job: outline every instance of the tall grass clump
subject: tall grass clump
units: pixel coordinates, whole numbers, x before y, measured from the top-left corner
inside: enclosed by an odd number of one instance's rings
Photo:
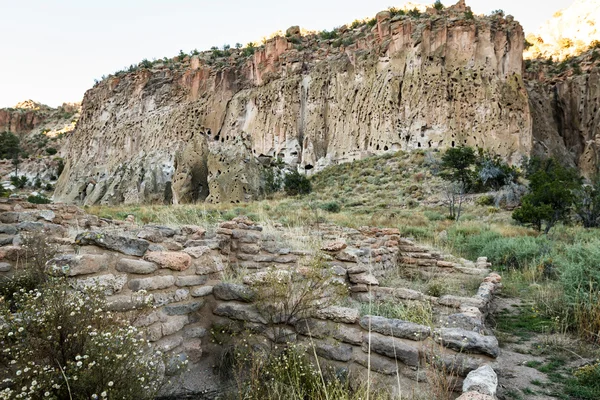
[[[480,230],[470,231],[458,225],[448,230],[449,241],[454,250],[466,258],[473,259],[484,256],[494,265],[498,267],[513,269],[521,269],[525,268],[535,261],[542,258],[550,253],[552,246],[551,241],[546,237],[541,236],[537,237],[526,236],[506,237],[495,231],[483,228]]]
[[[552,261],[558,271],[559,279],[564,295],[572,324],[572,328],[582,336],[592,341],[600,343],[600,267],[597,262],[600,258],[600,239],[592,242],[568,246],[556,252]]]

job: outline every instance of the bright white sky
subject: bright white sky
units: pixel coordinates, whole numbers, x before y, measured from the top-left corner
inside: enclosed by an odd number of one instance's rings
[[[294,25],[313,30],[331,29],[357,19],[373,16],[379,11],[404,4],[404,0],[305,0],[299,1],[265,0],[0,0],[0,107],[9,107],[27,98],[56,107],[66,101],[80,101],[85,91],[93,86],[94,80],[145,58],[149,59],[175,56],[180,50],[189,51],[195,48],[202,50],[225,44],[246,43]],[[570,5],[574,0],[466,0],[476,14],[487,13],[500,8],[520,21],[528,32],[535,32],[540,25],[557,11]],[[416,3],[430,4],[434,1],[412,0]],[[445,0],[444,5],[450,5],[459,0]]]

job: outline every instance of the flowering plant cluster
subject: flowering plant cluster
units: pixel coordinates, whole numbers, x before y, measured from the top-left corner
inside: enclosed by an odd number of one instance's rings
[[[0,296],[0,399],[150,399],[156,396],[164,380],[164,362],[162,353],[153,352],[148,341],[144,339],[142,333],[117,315],[106,310],[102,288],[85,288],[81,290],[73,290],[64,278],[56,279],[52,278],[38,289],[30,290],[21,289],[12,295],[11,305]]]

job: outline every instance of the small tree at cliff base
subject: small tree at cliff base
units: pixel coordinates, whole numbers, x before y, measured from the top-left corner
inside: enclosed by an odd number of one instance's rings
[[[574,191],[581,187],[581,179],[574,168],[565,167],[552,158],[545,160],[531,160],[529,168],[530,192],[522,198],[522,207],[513,212],[513,218],[520,223],[529,224],[540,232],[544,226],[544,232],[548,233],[557,222],[567,221],[575,198]]]
[[[454,182],[458,182],[463,186],[465,190],[469,190],[473,183],[475,176],[472,167],[477,160],[477,157],[474,149],[466,146],[460,146],[462,147],[449,148],[442,157],[442,163],[441,167],[442,171],[440,175],[443,179]]]
[[[312,189],[311,184],[309,180],[306,176],[301,174],[297,170],[285,175],[284,182],[284,188],[286,193],[291,196],[302,195],[310,193]]]

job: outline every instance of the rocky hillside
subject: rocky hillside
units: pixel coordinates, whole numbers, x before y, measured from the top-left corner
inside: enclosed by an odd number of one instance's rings
[[[525,53],[525,58],[529,59],[550,58],[561,61],[569,57],[577,56],[588,48],[592,42],[600,40],[600,28],[599,24],[600,14],[600,0],[576,0],[570,7],[556,12],[553,17],[544,24],[537,33],[532,33],[527,36],[527,40],[531,45]]]
[[[57,185],[55,199],[86,204],[156,202],[240,202],[252,199],[258,193],[262,166],[281,158],[287,165],[309,171],[379,153],[401,149],[442,148],[464,144],[487,148],[515,162],[532,151],[533,141],[529,101],[522,75],[524,36],[520,23],[499,14],[489,17],[475,16],[463,1],[446,9],[431,7],[425,11],[393,9],[379,13],[376,18],[316,34],[301,35],[299,27],[289,28],[285,36],[278,36],[257,47],[214,49],[210,51],[140,64],[103,80],[85,94],[81,119],[68,144],[66,168]]]
[[[60,174],[59,165],[65,156],[63,148],[67,138],[73,131],[79,118],[80,104],[65,103],[57,108],[53,108],[27,99],[11,108],[0,109],[0,132],[10,132],[19,137],[20,146],[23,151],[19,168],[19,175],[25,175],[32,186],[38,179],[44,188],[48,182],[52,185]],[[15,173],[11,160],[0,160],[0,182],[4,181],[4,186],[8,185],[9,175]]]

